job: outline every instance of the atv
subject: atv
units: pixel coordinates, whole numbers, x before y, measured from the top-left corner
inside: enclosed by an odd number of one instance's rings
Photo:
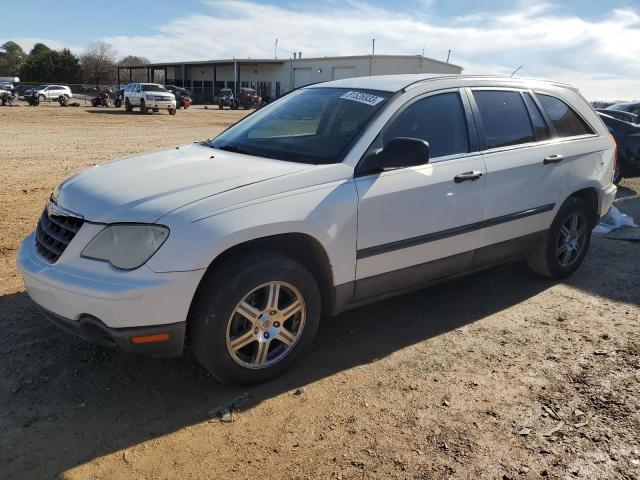
[[[233,110],[238,109],[238,103],[233,94],[232,90],[227,88],[223,88],[220,92],[218,99],[218,103],[219,109],[223,109],[225,107],[229,107]]]

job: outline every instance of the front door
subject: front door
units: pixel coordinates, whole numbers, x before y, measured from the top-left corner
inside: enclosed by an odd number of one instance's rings
[[[471,265],[479,234],[476,226],[482,219],[485,184],[485,168],[483,158],[477,151],[476,137],[470,135],[468,125],[472,120],[468,105],[456,90],[419,97],[408,104],[386,125],[370,149],[381,148],[396,136],[425,139],[430,145],[430,160],[426,165],[371,174],[355,179],[359,197],[355,301],[394,291],[398,291],[466,270]]]

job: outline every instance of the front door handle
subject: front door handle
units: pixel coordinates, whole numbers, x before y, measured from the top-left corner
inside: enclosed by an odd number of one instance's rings
[[[482,176],[482,172],[476,171],[468,171],[455,176],[454,181],[455,183],[459,183],[470,180],[470,181],[474,181],[478,179]]]
[[[547,165],[548,164],[561,162],[564,158],[564,156],[559,154],[555,154],[545,157],[543,160],[543,164]]]

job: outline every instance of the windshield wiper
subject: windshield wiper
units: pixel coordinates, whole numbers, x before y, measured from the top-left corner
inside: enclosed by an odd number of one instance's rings
[[[265,153],[253,150],[234,144],[228,144],[218,147],[213,147],[221,150],[248,155],[255,156],[259,156],[269,158],[273,158],[273,156]]]

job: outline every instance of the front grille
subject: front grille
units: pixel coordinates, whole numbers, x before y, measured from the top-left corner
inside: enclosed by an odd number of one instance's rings
[[[154,101],[170,101],[171,99],[171,97],[165,96],[154,96]]]
[[[37,225],[35,238],[37,252],[44,258],[51,263],[56,262],[83,224],[83,220],[79,218],[68,216],[49,215],[46,208],[43,212]]]

